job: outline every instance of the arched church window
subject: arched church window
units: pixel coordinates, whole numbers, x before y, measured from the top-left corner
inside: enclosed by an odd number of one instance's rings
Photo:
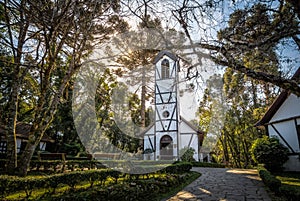
[[[162,79],[166,79],[169,78],[170,68],[169,60],[168,59],[164,59],[161,64],[161,77]]]

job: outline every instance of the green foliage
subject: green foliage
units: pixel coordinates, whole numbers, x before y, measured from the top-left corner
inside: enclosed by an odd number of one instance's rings
[[[0,192],[3,198],[9,194],[16,192],[24,192],[26,195],[26,199],[34,198],[33,197],[32,193],[38,189],[46,189],[45,194],[41,197],[44,199],[58,200],[70,198],[79,200],[84,195],[86,199],[96,195],[103,198],[99,200],[115,200],[127,198],[130,200],[138,200],[146,196],[163,193],[170,191],[173,188],[185,182],[190,177],[189,172],[192,167],[192,163],[187,163],[179,162],[155,173],[155,175],[151,179],[148,174],[146,181],[144,178],[138,177],[133,181],[129,175],[126,175],[114,170],[92,170],[68,172],[61,174],[54,174],[46,176],[36,176],[18,177],[3,175],[0,176]],[[64,191],[63,195],[56,196],[58,187],[67,186],[69,187]],[[81,190],[77,188],[82,182],[87,182],[89,185],[89,189]],[[122,178],[122,183],[117,181]],[[112,178],[114,182],[113,182],[108,178]]]
[[[275,172],[277,173],[273,175],[277,176],[275,177],[281,181],[282,185],[279,190],[280,190],[280,196],[284,197],[288,200],[292,201],[296,201],[300,200],[300,176],[299,172],[279,172],[281,173]]]
[[[289,151],[286,147],[281,144],[277,138],[270,138],[266,136],[262,137],[255,140],[251,148],[251,155],[254,161],[258,163],[263,163],[268,170],[273,171],[277,171],[281,170],[283,165],[288,159],[288,155]]]
[[[211,163],[199,162],[193,161],[195,162],[192,162],[193,167],[205,167],[220,168],[225,168],[225,165],[216,163]]]
[[[276,193],[280,192],[279,191],[279,189],[281,185],[281,181],[279,180],[269,172],[269,171],[262,167],[260,167],[258,168],[259,174],[262,180],[265,184],[266,186],[270,188],[270,190],[274,191]]]
[[[178,162],[180,163],[176,163],[166,167],[165,170],[166,173],[177,174],[181,173],[188,172],[191,170],[192,166],[192,164],[188,162]]]
[[[259,174],[266,186],[271,190],[276,193],[276,195],[283,198],[283,200],[296,201],[300,200],[300,187],[294,184],[290,185],[288,183],[292,181],[295,182],[295,181],[299,181],[299,174],[282,172],[278,174],[281,176],[277,176],[273,175],[266,169],[262,166],[258,167]]]
[[[185,185],[192,181],[196,178],[200,176],[199,173],[188,173],[190,174],[176,175],[159,175],[159,177],[144,180],[130,181],[126,181],[121,184],[115,184],[107,186],[102,187],[96,186],[95,187],[83,190],[77,190],[72,192],[68,191],[64,192],[62,195],[56,196],[51,196],[45,197],[45,199],[58,200],[105,200],[109,201],[122,200],[131,200],[142,201],[146,199],[149,200],[160,200],[164,197],[167,197],[166,194],[174,189],[179,190]],[[175,193],[176,191],[172,192]]]
[[[56,174],[47,176],[32,177],[16,177],[12,176],[0,175],[0,188],[2,195],[19,191],[24,191],[28,198],[34,189],[43,188],[49,188],[50,192],[55,192],[55,190],[58,186],[63,184],[68,186],[74,190],[75,186],[81,182],[88,181],[92,187],[96,180],[102,184],[108,177],[116,178],[116,174],[118,176],[121,174],[117,174],[116,171],[108,170],[88,170],[84,171],[77,171],[60,174]]]
[[[31,160],[30,167],[31,169],[35,169],[38,171],[42,170],[40,169],[48,170],[52,170],[55,172],[60,171],[58,172],[62,172],[66,170],[70,171],[88,169],[92,169],[96,168],[99,169],[107,167],[105,166],[100,162],[96,160],[69,160],[65,161],[57,160],[40,160],[42,161],[36,160]]]
[[[299,188],[297,189],[296,187],[287,185],[282,185],[279,190],[280,190],[280,194],[282,195],[290,201],[296,201],[300,200],[300,192]]]
[[[193,158],[195,151],[196,150],[191,147],[187,148],[189,147],[184,147],[184,148],[180,150],[180,160],[186,162],[191,162],[196,160]]]

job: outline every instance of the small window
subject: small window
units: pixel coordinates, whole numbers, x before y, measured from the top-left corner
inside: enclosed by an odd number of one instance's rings
[[[169,111],[164,111],[162,114],[162,115],[164,118],[168,118],[170,115]]]
[[[169,76],[170,72],[169,67],[170,67],[169,60],[165,59],[164,59],[161,64],[161,78],[164,79],[168,79],[170,75]]]
[[[299,125],[298,124],[296,128],[297,130],[297,134],[299,147],[300,149],[300,124]]]
[[[6,153],[7,149],[7,143],[2,141],[1,143],[0,141],[0,153]]]

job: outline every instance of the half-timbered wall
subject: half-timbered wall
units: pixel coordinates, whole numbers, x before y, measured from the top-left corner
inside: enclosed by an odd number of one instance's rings
[[[286,170],[291,171],[300,171],[300,160],[299,156],[300,152],[300,132],[299,128],[300,124],[300,97],[298,97],[293,94],[291,94],[285,101],[277,111],[271,119],[268,125],[268,132],[269,136],[278,138],[282,144],[289,148],[290,152],[289,160],[284,166]]]
[[[144,150],[155,150],[155,152],[150,154],[145,155],[145,157],[151,160],[168,159],[179,159],[179,154],[180,150],[186,147],[193,147],[196,152],[194,156],[195,160],[198,160],[198,140],[197,131],[185,122],[180,119],[180,113],[178,97],[178,61],[175,55],[162,51],[155,60],[155,121],[153,125],[144,132]]]

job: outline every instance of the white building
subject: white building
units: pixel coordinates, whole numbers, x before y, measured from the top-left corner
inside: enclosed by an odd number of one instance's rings
[[[16,125],[16,137],[17,153],[19,153],[24,150],[28,141],[31,125],[26,123],[20,122],[19,121]],[[0,125],[0,153],[6,153],[7,149],[6,131],[6,127],[4,125]],[[47,143],[54,143],[54,140],[50,138],[47,134],[44,134],[41,140],[40,140],[38,149],[42,151],[45,151]]]
[[[277,137],[284,146],[288,147],[290,152],[288,161],[284,165],[286,171],[300,171],[300,98],[293,94],[287,91],[283,91],[277,98],[274,102],[270,107],[263,117],[255,126],[265,126],[268,136],[272,137]],[[300,79],[300,67],[292,78],[295,79]]]
[[[194,159],[198,161],[199,159],[199,153],[202,141],[203,133],[199,131],[192,125],[190,123],[180,116],[178,84],[179,60],[177,56],[167,51],[161,51],[156,57],[154,61],[155,67],[155,122],[151,125],[143,132],[144,136],[144,152],[149,153],[145,159],[156,160],[176,160],[180,158],[180,150],[191,147],[195,150]]]

